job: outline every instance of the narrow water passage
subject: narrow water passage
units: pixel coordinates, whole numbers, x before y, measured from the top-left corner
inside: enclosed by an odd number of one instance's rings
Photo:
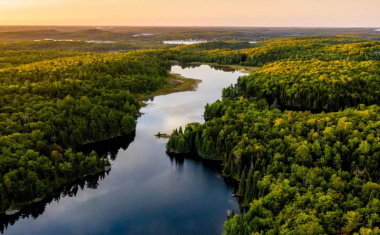
[[[158,139],[153,135],[158,132],[170,134],[172,130],[180,126],[184,127],[189,122],[204,122],[202,115],[206,104],[211,103],[221,98],[221,92],[223,88],[235,83],[237,78],[243,74],[237,71],[224,71],[214,69],[207,65],[191,68],[183,68],[179,66],[173,66],[172,71],[185,77],[203,80],[196,91],[177,93],[156,97],[146,103],[149,105],[140,111],[145,114],[138,119],[137,130],[133,135],[117,138],[86,146],[83,150],[95,148],[99,154],[109,155],[112,160],[112,170],[103,177],[94,177],[82,180],[64,190],[58,200],[51,198],[51,203],[41,203],[24,211],[21,217],[17,216],[10,221],[8,217],[1,217],[1,225],[8,227],[4,230],[4,234],[221,234],[228,210],[240,211],[236,199],[231,197],[233,193],[233,186],[224,180],[220,175],[220,162],[209,162],[187,158],[169,157],[165,152],[166,139]]]

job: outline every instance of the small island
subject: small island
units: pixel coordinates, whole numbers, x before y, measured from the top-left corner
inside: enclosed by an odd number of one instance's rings
[[[158,132],[155,136],[159,138],[169,138],[170,136],[170,135],[163,133]]]

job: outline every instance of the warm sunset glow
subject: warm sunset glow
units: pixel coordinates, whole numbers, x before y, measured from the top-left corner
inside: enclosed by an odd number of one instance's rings
[[[364,0],[360,1],[348,0],[324,0],[316,1],[294,0],[243,0],[237,1],[227,0],[117,0],[101,1],[97,0],[0,0],[0,25],[129,25],[204,26],[288,26],[333,27],[379,27],[380,15],[378,11],[380,7],[380,0]]]

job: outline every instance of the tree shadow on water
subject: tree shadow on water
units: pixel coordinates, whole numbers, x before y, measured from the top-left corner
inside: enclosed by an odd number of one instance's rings
[[[12,226],[20,219],[27,219],[31,218],[36,219],[44,213],[47,205],[53,202],[59,202],[62,198],[69,197],[74,197],[86,188],[91,189],[97,189],[99,182],[109,175],[110,171],[106,171],[95,175],[89,175],[83,178],[75,180],[55,190],[39,202],[35,202],[23,207],[18,214],[10,216],[4,214],[0,214],[0,232],[3,233],[7,230],[8,226]],[[82,152],[86,155],[90,154],[92,151],[96,151],[99,157],[109,157],[113,162],[116,158],[120,149],[126,150],[134,140],[136,135],[135,132],[128,135],[116,137],[108,140],[87,144],[74,149],[75,152]]]

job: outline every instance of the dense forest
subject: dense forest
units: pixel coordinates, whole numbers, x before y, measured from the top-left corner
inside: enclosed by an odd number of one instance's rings
[[[281,28],[249,27],[148,27],[100,26],[40,26],[0,26],[0,42],[28,41],[49,39],[60,40],[80,40],[85,41],[89,40],[112,41],[133,41],[138,43],[142,41],[154,42],[168,40],[189,40],[189,39],[213,41],[213,40],[224,41],[230,40],[245,41],[264,41],[274,39],[305,36],[311,36],[320,35],[325,36],[338,35],[344,37],[348,37],[373,40],[380,40],[380,34],[374,30],[378,28]]]
[[[244,196],[244,204],[250,204],[251,208],[245,216],[233,216],[226,224],[226,234],[248,234],[255,232],[266,231],[266,234],[299,234],[302,230],[309,234],[320,234],[325,233],[334,234],[358,230],[362,227],[370,228],[379,226],[380,220],[377,220],[380,203],[378,198],[380,174],[378,170],[379,155],[378,124],[380,109],[377,105],[367,107],[361,104],[357,109],[349,108],[341,112],[314,114],[307,112],[281,111],[269,106],[264,99],[257,102],[247,100],[241,97],[238,101],[226,100],[217,102],[207,107],[205,113],[209,121],[202,125],[195,123],[188,124],[184,130],[175,130],[168,143],[168,148],[179,153],[194,152],[207,159],[224,159],[223,174],[240,179],[239,195]]]
[[[168,71],[171,59],[181,62],[202,62],[233,65],[260,66],[259,70],[238,79],[237,83],[222,90],[223,99],[205,107],[205,124],[191,123],[172,132],[167,145],[168,151],[179,153],[193,153],[207,159],[223,161],[223,174],[239,181],[238,195],[249,210],[245,215],[230,214],[225,224],[225,234],[380,234],[380,209],[379,138],[380,102],[378,98],[380,73],[380,44],[360,36],[348,37],[345,33],[361,33],[342,31],[340,36],[313,36],[276,39],[295,32],[287,28],[280,36],[261,28],[261,34],[275,39],[251,43],[241,40],[253,38],[244,30],[228,33],[224,30],[208,32],[192,29],[190,34],[184,34],[184,29],[150,29],[159,35],[137,36],[141,42],[123,40],[149,29],[114,29],[111,33],[92,29],[74,33],[69,30],[64,33],[44,29],[34,34],[28,31],[1,34],[0,39],[8,42],[0,44],[0,177],[1,211],[20,206],[37,198],[51,195],[55,189],[84,176],[103,172],[110,163],[108,158],[96,151],[76,151],[81,145],[133,133],[140,108],[137,94],[148,93],[167,86]],[[43,39],[47,34],[79,40],[108,40],[117,36],[121,41],[117,43],[90,43],[83,41],[62,41],[14,42],[24,35],[29,40]],[[158,43],[162,39],[185,39],[190,35],[194,38],[217,38],[214,42],[174,47]],[[151,49],[117,53],[95,53],[137,49]]]
[[[21,50],[34,52],[39,51],[51,51],[74,52],[92,52],[107,53],[124,52],[133,50],[150,49],[161,49],[174,47],[176,45],[164,44],[160,42],[150,41],[142,41],[134,42],[136,41],[119,42],[109,43],[100,41],[98,42],[76,41],[63,41],[43,40],[41,41],[36,41],[8,42],[0,43],[0,51],[21,51]]]
[[[50,50],[46,51],[46,50],[42,51],[28,50],[19,50],[15,51],[11,50],[0,50],[0,69],[13,67],[14,66],[25,65],[25,64],[37,62],[45,60],[50,60],[60,58],[77,56],[82,54],[76,52],[60,51]],[[0,46],[1,48],[1,43]]]
[[[65,53],[48,54],[47,57],[63,57],[56,59],[48,60],[0,69],[0,191],[2,199],[1,206],[2,211],[19,202],[25,202],[46,195],[63,184],[76,178],[102,171],[109,163],[107,158],[99,158],[95,152],[85,155],[81,153],[75,153],[68,149],[87,143],[114,137],[134,131],[136,124],[135,120],[139,115],[139,103],[135,94],[150,92],[166,85],[167,69],[171,63],[156,56],[154,51],[137,52],[114,54],[90,54],[66,57]],[[40,53],[39,59],[45,55]]]
[[[36,219],[45,212],[47,205],[55,201],[59,202],[61,200],[65,197],[75,197],[81,194],[85,188],[96,189],[101,181],[113,171],[108,171],[102,172],[73,180],[64,185],[54,192],[48,194],[39,202],[24,206],[19,216],[8,216],[0,213],[0,232],[4,234],[8,227],[14,225],[19,220],[30,218]],[[125,135],[102,141],[85,145],[75,148],[75,151],[79,152],[83,152],[83,154],[88,155],[93,151],[95,151],[99,158],[105,158],[109,156],[111,161],[115,161],[118,153],[121,150],[126,150],[135,138],[135,134],[133,131],[130,135]],[[103,148],[104,144],[107,148]]]
[[[379,62],[379,44],[375,42],[362,42],[355,39],[329,38],[299,38],[269,41],[256,48],[237,50],[222,49],[215,53],[227,60],[218,62],[231,63],[227,58],[237,58],[232,63],[241,63],[244,54],[245,61],[258,61],[265,65],[259,70],[250,75],[239,78],[237,84],[225,88],[222,93],[223,99],[205,107],[204,117],[206,123],[190,123],[185,127],[174,130],[167,144],[168,151],[178,153],[194,153],[206,159],[221,160],[223,164],[223,175],[239,180],[239,188],[237,192],[243,204],[250,207],[245,215],[230,214],[225,224],[225,234],[380,234],[380,207],[379,138],[380,102],[377,97],[380,90],[378,86],[380,75]],[[198,50],[195,54],[202,55],[194,60],[207,60],[207,53]],[[304,111],[294,111],[296,107]],[[216,52],[208,51],[209,55]]]
[[[250,46],[254,48],[250,48],[244,49],[242,42],[230,42],[231,46],[219,45],[215,42],[207,43],[209,45],[207,49],[201,50],[207,46],[203,45],[202,47],[193,45],[178,47],[173,49],[178,55],[178,60],[182,62],[187,62],[200,61],[209,63],[230,64],[237,64],[249,66],[260,66],[277,61],[305,61],[315,59],[323,61],[349,60],[362,61],[380,59],[380,42],[366,41],[359,39],[343,37],[325,37],[315,36],[313,37],[303,37],[264,41]],[[233,45],[237,43],[240,44],[240,50],[236,50]]]
[[[359,104],[364,104],[368,105],[380,103],[378,98],[380,89],[379,85],[380,79],[380,62],[371,60],[359,62],[355,61],[340,60],[327,62],[313,59],[309,61],[276,62],[266,66],[254,74],[240,79],[236,87],[225,91],[225,96],[244,94],[248,97],[254,97],[258,99],[265,98],[271,104],[275,102],[277,105],[291,107],[307,108],[331,110],[337,111],[346,107],[353,107]]]

